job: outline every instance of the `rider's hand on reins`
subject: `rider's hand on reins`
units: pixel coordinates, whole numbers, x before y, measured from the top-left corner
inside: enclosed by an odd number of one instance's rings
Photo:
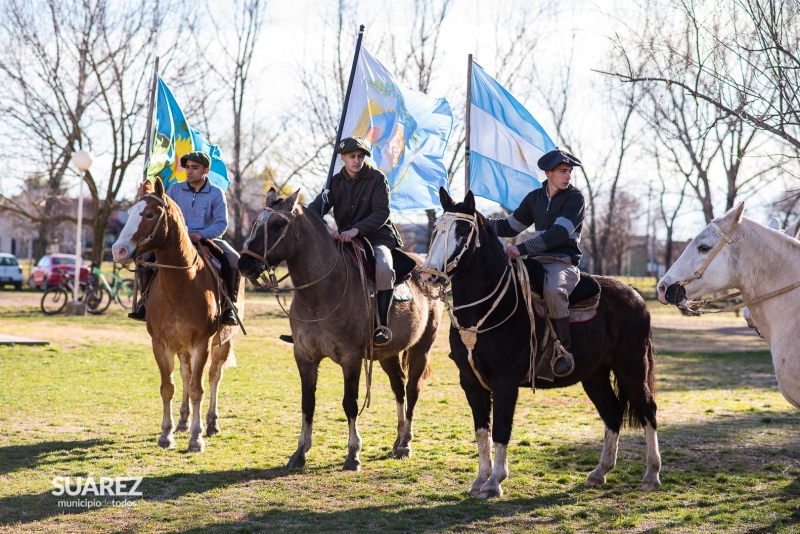
[[[512,259],[512,260],[520,257],[521,255],[519,250],[517,246],[513,245],[505,247],[505,253],[508,259]]]
[[[326,229],[331,237],[335,240],[339,240],[339,235],[338,231],[332,228],[328,227],[326,227]]]
[[[339,240],[344,243],[349,243],[358,235],[359,231],[356,227],[347,231],[339,233]]]

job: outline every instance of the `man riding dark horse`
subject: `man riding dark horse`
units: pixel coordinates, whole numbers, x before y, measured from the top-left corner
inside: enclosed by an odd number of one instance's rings
[[[207,175],[210,169],[211,159],[205,152],[195,151],[183,155],[180,159],[181,166],[186,170],[186,182],[174,184],[166,193],[181,209],[192,242],[196,245],[202,239],[211,241],[221,249],[231,269],[223,269],[225,288],[232,305],[236,305],[241,277],[238,268],[239,254],[222,238],[227,228],[228,223],[226,198],[223,190],[209,181]],[[147,290],[154,274],[152,266],[137,270],[140,286],[143,292],[141,305],[134,311],[127,315],[134,320],[145,321],[145,306]],[[233,326],[238,324],[234,310],[228,307],[220,316],[220,324]]]
[[[358,236],[366,238],[373,247],[375,260],[376,295],[379,325],[374,334],[373,341],[374,346],[384,346],[392,340],[388,322],[390,306],[393,298],[395,275],[391,250],[404,245],[398,231],[389,218],[390,213],[388,180],[384,174],[365,161],[366,156],[371,156],[371,150],[364,140],[358,137],[349,137],[340,141],[336,148],[344,165],[341,171],[332,177],[329,192],[324,201],[322,193],[308,206],[308,210],[322,217],[333,207],[337,229],[327,228],[332,238],[348,243]]]
[[[540,169],[545,171],[547,179],[540,188],[529,193],[515,211],[506,219],[487,219],[498,237],[515,237],[533,224],[536,231],[534,237],[522,243],[505,248],[506,256],[511,259],[526,255],[534,258],[543,266],[545,273],[543,295],[554,332],[565,351],[555,354],[556,361],[552,362],[552,368],[555,375],[561,377],[571,374],[574,369],[574,362],[571,352],[571,336],[568,307],[570,295],[580,280],[579,264],[582,253],[579,247],[580,235],[584,218],[585,200],[580,190],[570,184],[572,168],[582,165],[576,157],[562,150],[555,149],[542,156],[537,162]]]

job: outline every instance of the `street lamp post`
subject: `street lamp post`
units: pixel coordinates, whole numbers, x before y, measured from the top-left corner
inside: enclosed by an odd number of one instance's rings
[[[91,165],[92,159],[88,152],[82,150],[78,150],[73,153],[71,162],[80,172],[77,219],[77,228],[76,243],[73,298],[73,302],[71,305],[71,315],[86,315],[86,302],[79,303],[78,299],[80,280],[80,268],[82,264],[81,247],[83,208],[83,199],[82,190],[85,174]]]

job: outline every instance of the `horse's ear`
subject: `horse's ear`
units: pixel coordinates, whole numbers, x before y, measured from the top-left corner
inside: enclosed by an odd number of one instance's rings
[[[794,223],[785,229],[785,234],[793,238],[797,238],[800,231],[800,219],[799,219]]]
[[[296,205],[300,189],[298,189],[288,197],[284,200],[285,205],[289,206],[290,210],[292,210],[295,206]]]
[[[453,205],[454,201],[447,191],[444,186],[441,186],[439,193],[440,198],[440,202],[443,208],[447,208]]]
[[[276,202],[278,198],[277,194],[277,190],[273,187],[271,187],[267,193],[266,196],[266,206],[269,207]]]
[[[773,216],[769,222],[767,226],[772,229],[776,230],[780,230],[781,224],[779,220],[775,217]]]
[[[738,206],[732,209],[729,213],[734,212],[735,212],[735,224],[739,224],[741,222],[745,205],[743,200]]]
[[[165,189],[162,181],[160,177],[156,177],[155,179],[154,188],[154,192],[158,197],[163,199],[165,196]]]
[[[465,197],[464,202],[466,209],[470,211],[471,212],[475,212],[475,200],[474,195],[471,190],[469,191],[468,191]]]

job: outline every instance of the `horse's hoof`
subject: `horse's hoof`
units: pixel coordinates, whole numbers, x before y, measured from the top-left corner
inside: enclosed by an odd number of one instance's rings
[[[641,488],[640,486],[640,490],[645,491],[654,491],[659,489],[661,484],[660,485],[660,481],[656,480],[657,481],[651,481],[643,482]]]
[[[602,485],[606,483],[606,476],[597,474],[593,471],[589,475],[584,483],[585,486],[589,487],[593,487]]]
[[[179,421],[175,429],[176,432],[187,431],[189,427],[188,422],[188,420],[183,420]]]
[[[206,437],[211,437],[221,432],[219,425],[215,422],[211,423],[207,423],[206,433]]]
[[[286,467],[292,469],[304,468],[306,462],[305,457],[297,454],[296,454],[291,457],[287,463]]]
[[[400,459],[409,458],[411,455],[411,450],[410,446],[398,446],[393,449],[392,453],[395,459]]]
[[[161,436],[158,441],[158,445],[163,448],[168,449],[175,448],[175,442],[174,437],[171,435],[167,437]]]
[[[190,441],[188,448],[188,452],[203,452],[204,450],[204,441],[199,438],[195,441]]]
[[[501,497],[503,495],[503,491],[500,485],[494,486],[490,486],[484,485],[481,489],[477,496],[478,499],[484,500],[497,497]]]
[[[344,464],[343,469],[345,471],[351,471],[358,472],[361,468],[361,464],[360,460],[356,459],[347,459]]]

